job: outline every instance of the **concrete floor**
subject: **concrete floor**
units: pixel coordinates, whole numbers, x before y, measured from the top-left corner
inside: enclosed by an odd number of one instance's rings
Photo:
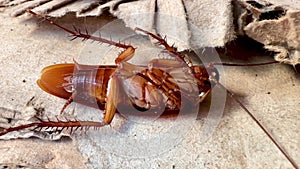
[[[145,140],[144,135],[151,134],[162,135],[163,129],[147,126],[143,129],[143,124],[131,125],[122,133],[122,139],[136,142],[125,144],[114,133],[124,121],[118,115],[111,126],[96,131],[78,132],[73,135],[72,140],[64,139],[57,141],[50,141],[35,139],[2,140],[0,146],[0,165],[3,169],[5,165],[17,168],[17,165],[23,165],[29,168],[271,168],[293,168],[289,162],[255,123],[235,101],[227,96],[226,104],[223,114],[219,117],[215,116],[217,126],[208,140],[203,141],[203,127],[207,120],[205,115],[197,120],[191,120],[189,130],[183,133],[175,130],[170,138],[179,132],[178,137],[168,144],[164,144],[170,137],[158,137],[156,147],[151,147],[153,143],[144,144],[138,141]],[[8,16],[8,12],[0,12],[0,39],[1,43],[0,58],[1,71],[0,92],[1,117],[8,117],[13,110],[19,112],[26,112],[31,105],[26,104],[35,96],[35,107],[43,107],[48,115],[56,114],[61,108],[65,101],[44,92],[35,84],[43,67],[57,63],[72,63],[74,57],[78,56],[84,46],[81,41],[69,41],[65,33],[45,23],[41,23],[39,27],[35,24],[38,20],[25,16],[14,18]],[[260,121],[270,132],[296,162],[300,166],[299,134],[300,120],[300,80],[299,75],[295,73],[291,66],[279,64],[265,66],[253,67],[224,67],[224,71],[221,75],[220,83],[226,84],[226,88],[235,94],[241,101]],[[83,23],[87,25],[96,24],[87,28],[92,31],[104,23],[96,19],[82,19],[73,21],[74,17],[69,16],[56,21],[70,28],[74,24],[79,25]],[[167,127],[172,120],[157,120],[152,123],[158,126],[165,122]],[[94,111],[94,110],[82,108],[87,114],[85,118],[93,115],[85,110]],[[257,58],[251,61],[256,62],[261,60]]]

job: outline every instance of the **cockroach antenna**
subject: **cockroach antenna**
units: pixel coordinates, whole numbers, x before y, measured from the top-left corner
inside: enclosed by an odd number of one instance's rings
[[[238,103],[238,104],[251,118],[263,131],[268,137],[275,145],[280,151],[288,160],[293,166],[294,168],[299,169],[299,168],[296,163],[289,155],[284,149],[276,140],[264,126],[252,113],[248,110],[236,96],[223,85],[221,83],[217,82],[218,86],[219,86],[225,90],[226,90],[228,95]],[[271,62],[268,63],[272,64]],[[253,64],[252,66],[254,66]]]
[[[251,118],[263,131],[268,137],[275,145],[288,160],[296,169],[298,169],[298,167],[296,163],[289,155],[284,149],[276,140],[264,126],[242,103],[236,96],[223,85],[217,81],[215,79],[214,81],[215,83],[222,88],[227,91],[227,94],[234,100],[238,103],[238,104]],[[213,62],[208,65],[208,67],[214,67],[215,65],[230,66],[257,66],[274,64],[278,64],[280,62],[274,61],[269,61],[271,62],[259,63],[242,64],[236,63],[221,63]]]
[[[213,62],[209,63],[208,67],[209,65],[209,67],[213,67],[217,65],[228,66],[248,66],[246,67],[253,66],[260,66],[264,65],[277,64],[281,62],[275,61],[269,61],[271,62],[259,63],[255,63],[251,64],[253,63],[248,64],[238,63],[221,63]]]

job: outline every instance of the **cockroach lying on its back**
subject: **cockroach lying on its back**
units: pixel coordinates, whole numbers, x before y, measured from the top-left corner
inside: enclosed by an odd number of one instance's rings
[[[88,121],[47,121],[41,120],[37,122],[6,129],[0,133],[0,136],[11,132],[33,127],[38,128],[58,128],[99,127],[111,124],[117,110],[124,110],[128,107],[134,106],[138,110],[147,110],[147,113],[163,109],[164,113],[174,113],[185,107],[193,108],[203,101],[215,84],[225,89],[225,87],[218,82],[219,78],[219,72],[212,66],[218,63],[213,63],[206,67],[194,66],[189,57],[178,52],[163,39],[147,31],[137,28],[135,30],[146,34],[157,40],[160,45],[164,46],[169,55],[175,59],[154,59],[146,66],[140,66],[131,64],[126,62],[133,57],[135,50],[133,46],[119,43],[99,37],[95,37],[88,34],[82,33],[76,29],[72,31],[55,23],[41,15],[28,11],[30,13],[41,18],[71,34],[75,38],[81,38],[85,40],[94,40],[124,49],[115,60],[115,65],[82,65],[75,62],[75,64],[58,64],[49,66],[43,69],[41,77],[37,82],[40,88],[49,93],[67,100],[61,111],[61,113],[74,101],[90,106],[104,110],[104,116],[102,122]],[[261,128],[295,168],[299,168],[293,160],[275,140],[264,127],[240,101],[234,97],[232,93],[228,91],[226,92],[242,107]],[[270,61],[269,63],[253,64],[249,64],[246,66],[255,66],[275,63]],[[230,65],[234,66],[237,64],[229,64],[219,63],[223,65]],[[129,82],[124,85],[124,81]]]

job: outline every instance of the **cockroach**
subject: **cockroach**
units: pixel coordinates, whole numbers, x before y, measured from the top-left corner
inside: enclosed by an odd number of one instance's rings
[[[180,54],[174,47],[169,45],[166,40],[152,33],[136,27],[135,31],[139,31],[157,40],[159,45],[162,45],[166,51],[173,59],[154,59],[146,66],[134,65],[127,62],[133,57],[135,50],[133,46],[116,42],[99,37],[92,36],[87,33],[83,33],[76,29],[73,31],[62,26],[41,15],[29,10],[28,12],[38,17],[42,18],[51,24],[69,33],[74,37],[73,39],[79,38],[96,41],[124,49],[115,60],[115,65],[83,65],[76,62],[73,64],[58,64],[49,66],[43,69],[41,77],[37,82],[38,86],[43,90],[48,93],[67,100],[61,110],[61,114],[74,101],[78,102],[82,104],[104,110],[104,116],[102,122],[90,121],[81,121],[77,120],[71,121],[58,121],[43,120],[38,118],[39,122],[8,128],[1,132],[0,136],[11,132],[33,127],[38,128],[63,128],[94,127],[96,128],[105,126],[110,124],[118,110],[126,110],[127,107],[133,106],[138,110],[149,110],[154,113],[159,109],[164,108],[164,113],[176,113],[183,107],[195,107],[206,98],[215,84],[226,90],[229,95],[242,107],[264,132],[295,168],[299,168],[295,162],[276,141],[273,137],[267,130],[255,117],[234,95],[218,82],[219,78],[219,74],[214,65],[240,66],[240,64],[220,63],[211,63],[207,67],[194,65],[188,55]],[[122,81],[125,79],[129,79],[134,88],[125,90]],[[269,63],[251,64],[245,66],[256,66],[276,63],[278,62],[267,62]],[[179,81],[174,79],[177,78],[180,73]]]

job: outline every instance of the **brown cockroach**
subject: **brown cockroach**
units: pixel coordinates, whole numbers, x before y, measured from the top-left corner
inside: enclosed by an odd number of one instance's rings
[[[214,65],[221,65],[240,66],[240,64],[212,63],[208,67],[200,66],[194,66],[189,56],[177,52],[175,48],[167,43],[165,39],[142,29],[136,27],[135,31],[139,31],[148,35],[157,40],[159,45],[164,46],[167,52],[173,59],[154,59],[146,66],[134,65],[126,62],[133,57],[135,50],[133,46],[116,42],[99,37],[92,36],[87,33],[82,33],[78,30],[73,31],[57,24],[45,17],[32,11],[27,11],[30,13],[45,20],[51,24],[69,33],[75,38],[72,39],[81,38],[84,40],[92,40],[111,45],[124,49],[115,60],[115,65],[83,65],[76,62],[73,64],[58,64],[49,66],[43,69],[41,77],[37,82],[38,86],[43,90],[51,94],[67,100],[60,113],[63,113],[66,108],[74,101],[78,102],[82,104],[104,110],[104,116],[102,122],[88,121],[80,121],[76,120],[72,121],[46,121],[41,119],[37,122],[6,129],[0,133],[0,136],[11,132],[33,127],[38,128],[59,128],[98,127],[102,127],[110,124],[118,110],[126,110],[127,107],[133,106],[138,110],[149,110],[154,113],[159,109],[163,109],[164,114],[178,112],[183,107],[193,108],[203,101],[210,92],[213,86],[217,85],[226,90],[229,95],[240,105],[261,128],[265,133],[295,168],[299,168],[294,161],[276,141],[273,137],[245,106],[229,91],[223,85],[218,82],[219,78],[219,74]],[[123,81],[130,79],[131,90],[125,90]],[[254,66],[277,63],[275,62],[267,62],[269,63],[251,64],[245,66]]]

